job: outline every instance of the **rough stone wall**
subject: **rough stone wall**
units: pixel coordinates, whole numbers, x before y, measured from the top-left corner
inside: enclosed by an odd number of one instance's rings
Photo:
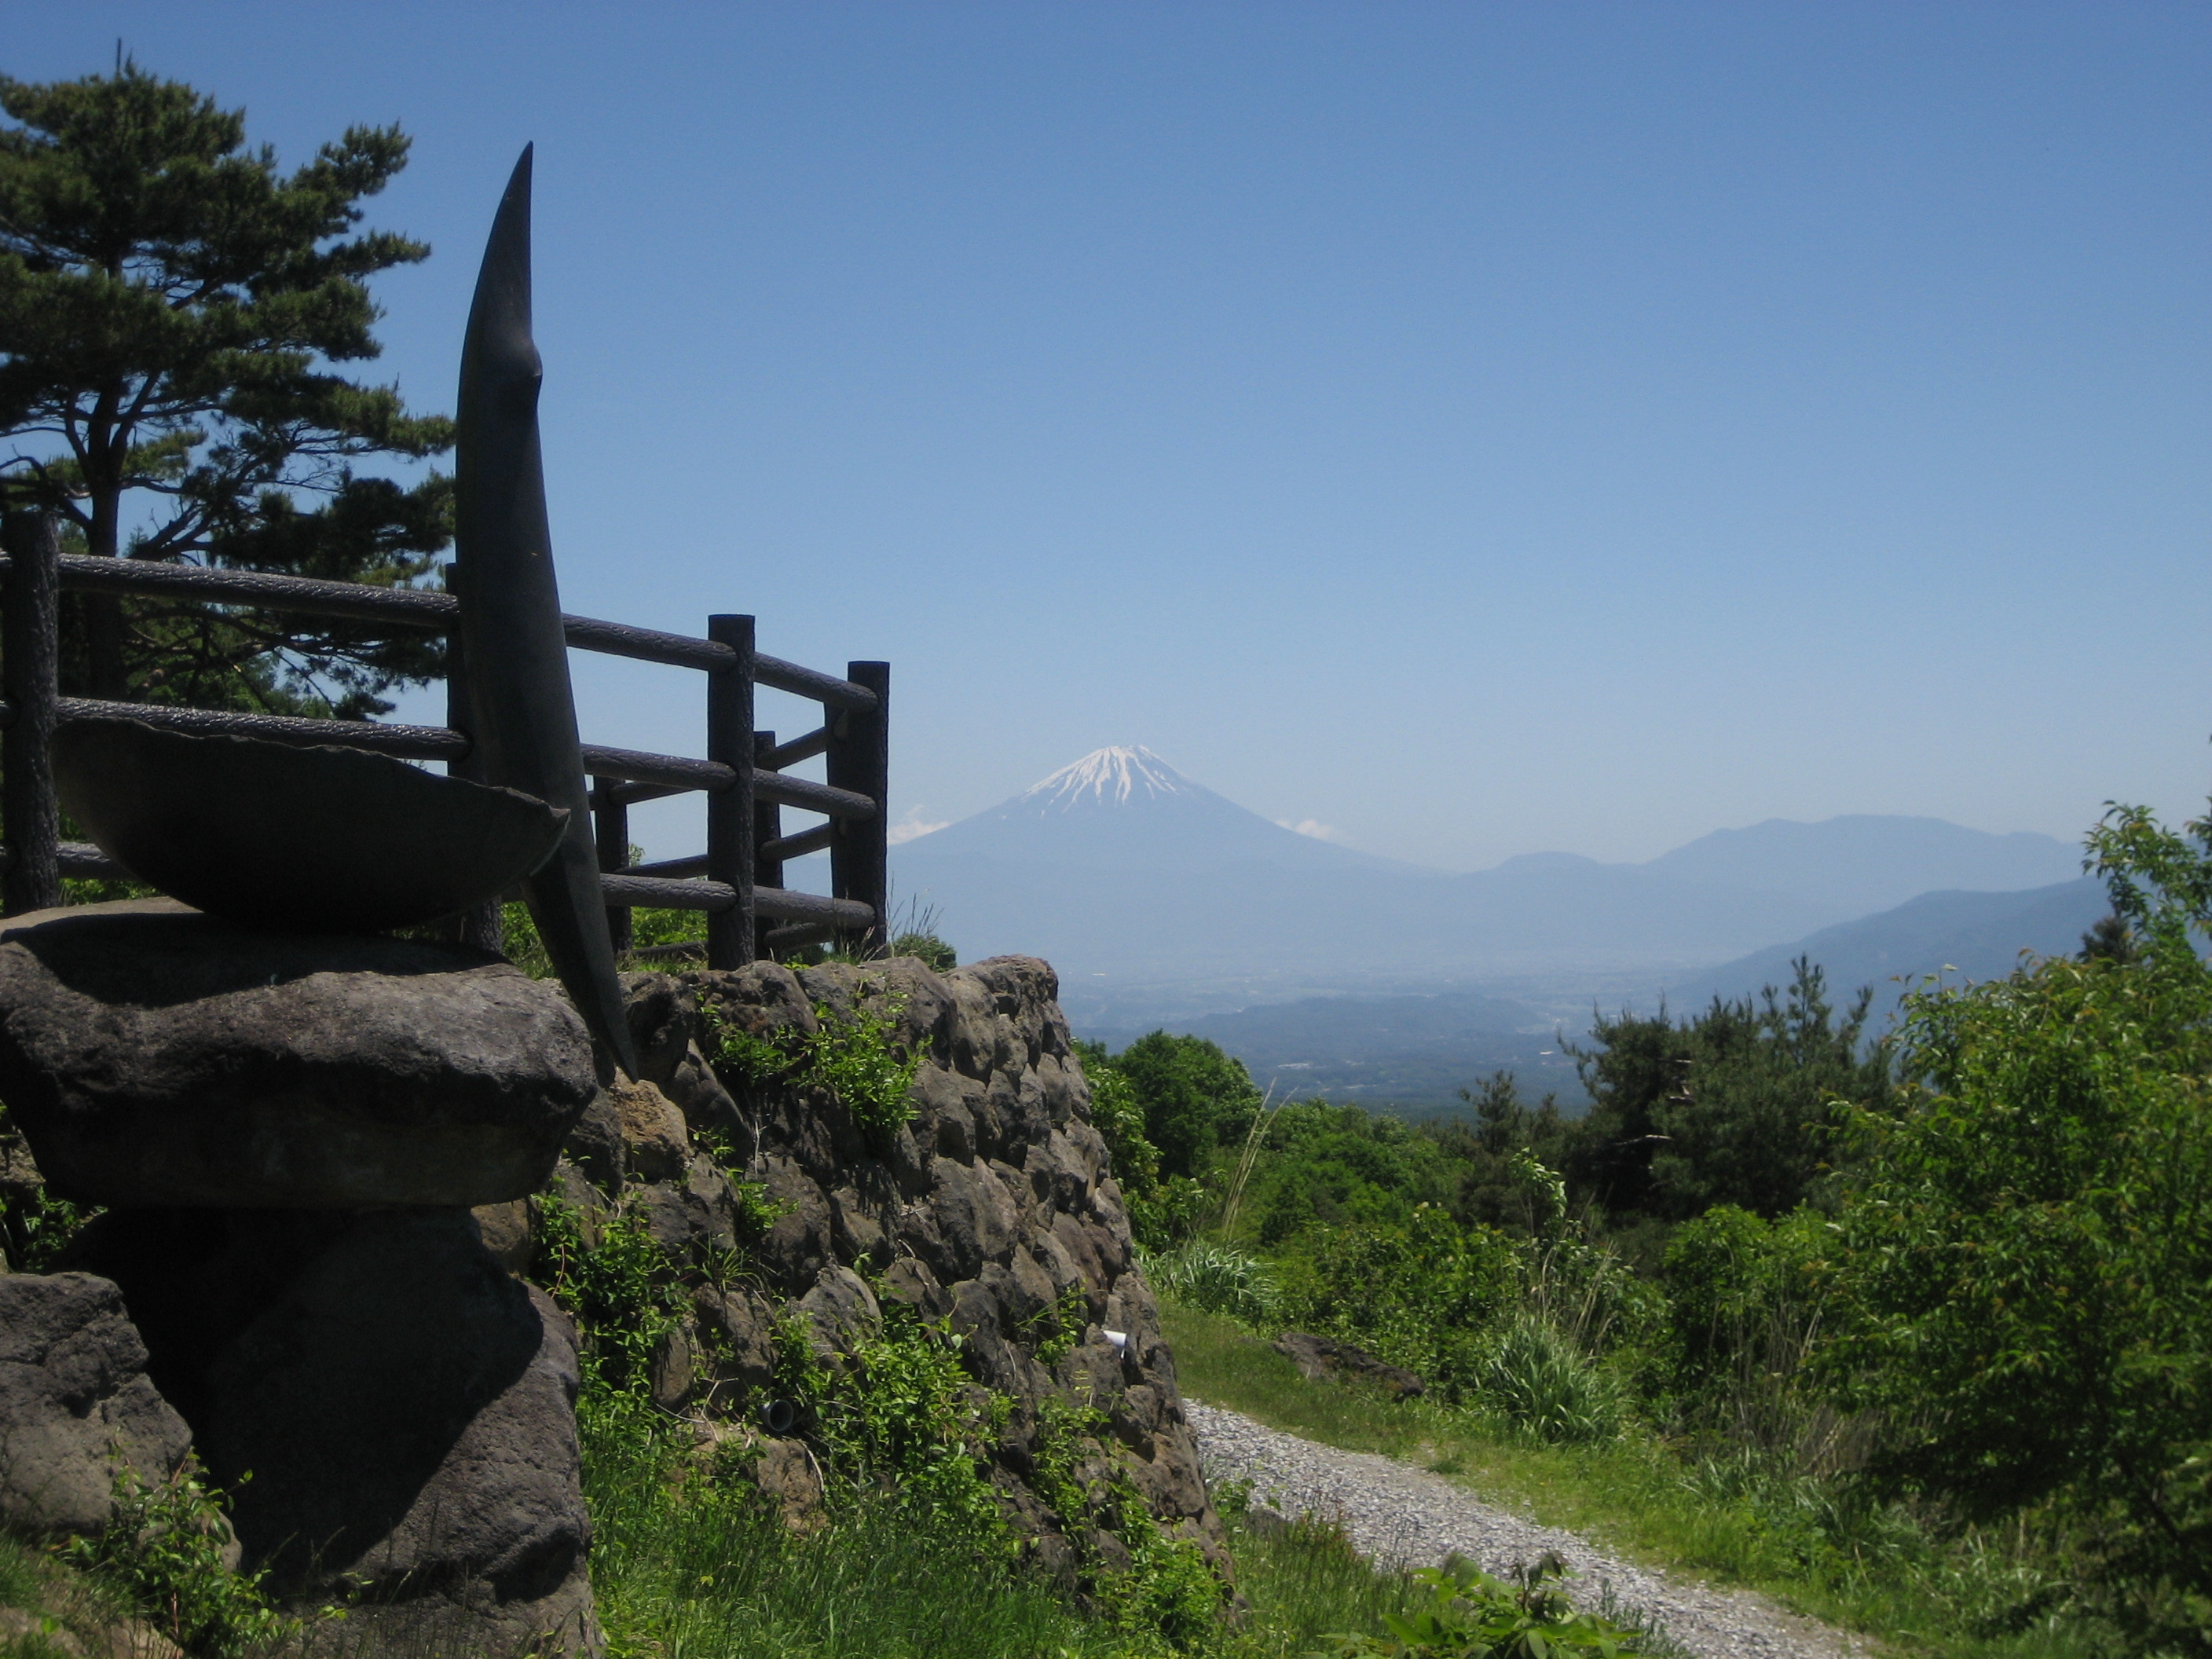
[[[586,1218],[623,1203],[642,1213],[656,1239],[680,1261],[702,1267],[738,1250],[744,1271],[693,1291],[689,1321],[662,1346],[653,1378],[659,1402],[714,1423],[756,1424],[769,1394],[774,1321],[788,1311],[804,1315],[823,1351],[846,1350],[879,1318],[878,1293],[950,1319],[975,1381],[1011,1397],[1016,1407],[992,1451],[991,1480],[1048,1567],[1119,1559],[1122,1546],[1107,1532],[1069,1540],[1033,1488],[1041,1406],[1054,1396],[1097,1407],[1109,1426],[1085,1443],[1079,1472],[1094,1480],[1118,1465],[1170,1534],[1195,1540],[1216,1564],[1226,1564],[1151,1291],[1136,1266],[1121,1194],[1111,1176],[1049,967],[1030,957],[1001,957],[938,975],[913,961],[792,969],[763,962],[736,972],[626,975],[629,1015],[647,1085],[603,1097],[573,1135],[560,1179]],[[896,1040],[922,1056],[911,1092],[913,1120],[888,1138],[871,1134],[830,1091],[778,1080],[756,1085],[708,1063],[726,1028],[763,1037],[817,1029],[817,1008],[847,1018],[857,1006],[897,1011]],[[761,1435],[757,1478],[801,1522],[818,1497],[813,1463],[798,1439]],[[783,1209],[765,1236],[748,1241],[740,1203],[714,1148]],[[1071,1350],[1048,1360],[1037,1351],[1067,1292],[1079,1298],[1084,1328]],[[488,1241],[517,1258],[529,1249],[519,1211],[480,1212]]]

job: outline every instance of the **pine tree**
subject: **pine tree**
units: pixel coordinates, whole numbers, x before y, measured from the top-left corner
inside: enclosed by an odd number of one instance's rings
[[[286,178],[269,148],[247,149],[244,113],[123,60],[112,75],[40,85],[0,76],[0,107],[19,125],[0,131],[0,428],[19,444],[6,470],[8,504],[57,512],[74,547],[97,556],[189,562],[386,585],[420,583],[450,538],[450,480],[434,472],[410,487],[353,470],[365,459],[428,459],[451,447],[449,420],[410,415],[395,387],[356,384],[334,368],[377,356],[368,277],[428,256],[426,244],[387,232],[357,232],[363,198],[377,194],[405,164],[410,140],[396,127],[353,127]],[[64,615],[64,687],[96,696],[363,716],[389,709],[379,693],[442,672],[441,641],[357,623],[79,594]]]

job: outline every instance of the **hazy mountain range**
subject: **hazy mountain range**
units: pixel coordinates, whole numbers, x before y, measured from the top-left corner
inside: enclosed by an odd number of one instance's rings
[[[2111,908],[2102,881],[2079,876],[2075,880],[2018,892],[1936,891],[1921,895],[1901,906],[1755,953],[1667,987],[1669,1001],[1679,1010],[1702,1006],[1716,995],[1729,998],[1754,994],[1763,985],[1787,983],[1796,958],[1806,957],[1824,968],[1830,988],[1847,993],[1864,985],[1875,988],[1877,1010],[1887,1011],[1905,990],[1929,974],[1953,982],[2002,977],[2018,965],[2022,951],[2049,956],[2079,950],[2082,936]]]
[[[1514,1069],[1531,1089],[1580,1099],[1565,1045],[1586,1031],[1592,1007],[1687,1010],[1787,981],[1796,957],[1822,963],[1838,998],[1873,983],[1887,1011],[1906,980],[1948,968],[1975,979],[2008,972],[2021,951],[2069,951],[2106,908],[2100,884],[2081,877],[2080,851],[2044,835],[1989,835],[1930,818],[1863,816],[1719,830],[1642,864],[1607,864],[1566,853],[1519,856],[1488,871],[1457,874],[1381,858],[1295,832],[1224,799],[1142,748],[1109,748],[1085,757],[998,806],[893,849],[897,890],[931,905],[965,960],[1006,951],[1044,956],[1060,971],[1064,1003],[1080,1033],[1119,1045],[1161,1024],[1212,1038],[1278,1088],[1419,1108],[1449,1104],[1458,1088],[1497,1068]]]
[[[898,890],[938,906],[946,934],[968,957],[1013,951],[1043,956],[1059,968],[1073,1012],[1105,1022],[1132,998],[1186,1001],[1193,1011],[1280,999],[1297,990],[1430,989],[1517,978],[1632,975],[1656,987],[1939,890],[2003,890],[2045,886],[2078,875],[2079,853],[2047,836],[1985,834],[1931,819],[1862,817],[1717,831],[1644,864],[1607,864],[1566,854],[1526,855],[1482,872],[1449,873],[1382,859],[1296,833],[1223,799],[1141,748],[1111,748],[1087,756],[1000,805],[894,849]]]

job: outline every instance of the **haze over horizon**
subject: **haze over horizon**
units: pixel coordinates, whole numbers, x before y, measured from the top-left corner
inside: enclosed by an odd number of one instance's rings
[[[2075,841],[2112,798],[2195,815],[2212,780],[2207,440],[2212,437],[2212,11],[2187,4],[1534,5],[1026,6],[1002,3],[358,9],[90,0],[15,16],[3,68],[32,81],[106,71],[118,49],[235,107],[289,168],[350,122],[400,122],[414,158],[368,222],[429,240],[435,257],[380,283],[386,375],[425,410],[451,410],[460,330],[492,206],[523,142],[537,141],[538,327],[554,546],[568,609],[694,633],[709,610],[754,612],[764,650],[817,666],[892,662],[894,816],[915,824],[962,820],[1100,744],[1142,739],[1238,803],[1382,857],[1462,872],[1543,851],[1637,863],[1723,827],[1892,814]],[[697,753],[704,715],[690,675],[579,658],[586,740]],[[655,858],[703,844],[696,801],[640,809],[635,833]],[[762,724],[797,730],[806,712],[764,699]],[[398,719],[438,719],[437,690],[403,700]]]

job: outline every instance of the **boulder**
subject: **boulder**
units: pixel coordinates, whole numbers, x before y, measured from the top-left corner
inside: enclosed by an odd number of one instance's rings
[[[456,947],[390,939],[258,932],[160,901],[79,907],[14,918],[0,929],[0,1089],[51,1187],[64,1197],[108,1206],[349,1208],[378,1205],[479,1206],[520,1198],[544,1186],[563,1139],[598,1086],[591,1044],[580,1021],[551,984],[533,981],[501,959]]]
[[[0,1522],[24,1532],[94,1534],[109,1520],[118,1467],[149,1485],[167,1480],[182,1466],[191,1449],[189,1428],[148,1379],[148,1352],[127,1314],[122,1293],[114,1283],[86,1273],[0,1276]]]
[[[1379,1384],[1395,1398],[1414,1398],[1425,1394],[1425,1384],[1418,1374],[1381,1360],[1354,1346],[1304,1332],[1285,1332],[1270,1346],[1292,1360],[1307,1381],[1360,1380]]]
[[[373,1632],[379,1647],[401,1640],[493,1652],[545,1638],[571,1652],[599,1648],[585,1562],[590,1528],[581,1498],[574,1408],[578,1382],[575,1333],[545,1294],[512,1278],[482,1247],[466,1212],[416,1211],[364,1214],[331,1240],[206,1367],[200,1448],[212,1475],[229,1490],[246,1565],[267,1568],[280,1594],[313,1598],[357,1588],[362,1603],[349,1622]]]

